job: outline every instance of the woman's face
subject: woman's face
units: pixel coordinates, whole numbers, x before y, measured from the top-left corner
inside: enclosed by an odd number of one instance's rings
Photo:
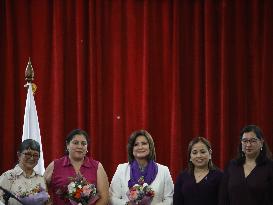
[[[247,132],[243,134],[241,141],[242,145],[242,150],[245,154],[246,157],[252,158],[256,158],[258,156],[263,145],[263,140],[261,140],[258,138],[257,138],[255,133],[251,131],[252,132]]]
[[[40,155],[39,157],[39,152],[35,150],[29,149],[25,150],[24,150],[20,153],[18,153],[19,163],[20,167],[24,170],[33,170],[33,168],[37,165]]]
[[[78,160],[82,160],[85,156],[87,152],[87,142],[86,138],[82,135],[75,135],[71,141],[67,145],[67,149],[69,153],[69,156],[73,159]]]
[[[197,143],[193,145],[191,150],[190,157],[190,161],[193,163],[194,167],[201,168],[208,168],[208,163],[211,158],[211,151],[209,151],[206,145],[202,142],[197,142]]]
[[[133,156],[134,156],[136,160],[141,159],[147,159],[148,155],[149,157],[150,151],[149,145],[148,141],[145,136],[141,135],[137,137],[134,144],[133,151]]]

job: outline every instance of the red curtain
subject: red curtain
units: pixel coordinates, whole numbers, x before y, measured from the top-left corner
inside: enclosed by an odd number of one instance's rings
[[[35,71],[35,82],[38,87],[35,98],[39,119],[46,165],[52,160],[64,154],[64,138],[70,130],[80,127],[87,130],[91,137],[90,155],[102,162],[111,180],[117,164],[127,160],[126,148],[128,136],[136,129],[147,129],[155,140],[157,156],[157,161],[169,167],[174,179],[182,168],[187,166],[187,145],[191,138],[198,135],[206,137],[213,143],[213,161],[221,168],[236,154],[241,128],[247,124],[256,124],[261,127],[271,148],[273,144],[273,16],[273,1],[269,0],[92,0],[1,0],[0,11],[0,72],[2,88],[0,95],[0,127],[2,134],[0,138],[1,154],[0,171],[2,172],[13,167],[17,160],[16,151],[21,141],[26,94],[24,74],[29,56]]]

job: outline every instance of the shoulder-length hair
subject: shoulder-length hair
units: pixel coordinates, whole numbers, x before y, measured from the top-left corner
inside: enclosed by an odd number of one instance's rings
[[[210,142],[206,139],[203,137],[198,136],[198,137],[193,138],[190,142],[188,146],[188,169],[189,173],[193,174],[194,172],[194,165],[191,161],[190,158],[191,160],[191,153],[193,146],[199,142],[203,143],[206,147],[209,153],[211,154],[212,151]],[[212,159],[209,159],[208,165],[208,169],[210,170],[214,170],[218,168],[213,164]]]
[[[247,125],[241,130],[240,135],[240,141],[241,141],[244,134],[244,133],[253,132],[259,140],[263,140],[263,144],[259,154],[257,158],[256,157],[256,162],[257,164],[261,164],[271,159],[272,155],[270,150],[266,142],[265,141],[264,136],[262,131],[258,126],[254,125]],[[238,147],[238,151],[237,156],[235,159],[235,160],[239,165],[243,165],[245,162],[245,154],[242,150],[242,143],[240,142]]]
[[[136,140],[138,136],[143,136],[147,139],[149,146],[149,150],[150,150],[149,154],[147,158],[148,161],[153,160],[155,161],[156,157],[155,147],[153,139],[149,133],[145,130],[139,130],[135,131],[130,135],[127,146],[128,158],[129,163],[132,163],[134,161],[135,157],[133,155],[133,148]]]

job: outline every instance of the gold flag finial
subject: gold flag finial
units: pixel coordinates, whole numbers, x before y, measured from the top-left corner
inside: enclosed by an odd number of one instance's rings
[[[31,63],[30,56],[29,59],[25,72],[25,79],[27,82],[28,83],[32,83],[32,82],[34,79],[34,71]]]
[[[25,72],[25,80],[27,81],[27,85],[26,83],[25,87],[29,87],[28,86],[30,83],[32,87],[33,94],[35,94],[35,92],[37,89],[36,83],[35,85],[32,81],[34,80],[34,71],[31,63],[30,56],[29,59]]]

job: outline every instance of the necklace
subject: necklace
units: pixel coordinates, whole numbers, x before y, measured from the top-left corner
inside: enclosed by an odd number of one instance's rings
[[[140,172],[144,172],[145,168],[144,166],[139,166],[139,168]]]
[[[209,170],[202,170],[201,172],[201,170],[198,172],[194,172],[194,176],[197,182],[201,181],[209,172]]]

